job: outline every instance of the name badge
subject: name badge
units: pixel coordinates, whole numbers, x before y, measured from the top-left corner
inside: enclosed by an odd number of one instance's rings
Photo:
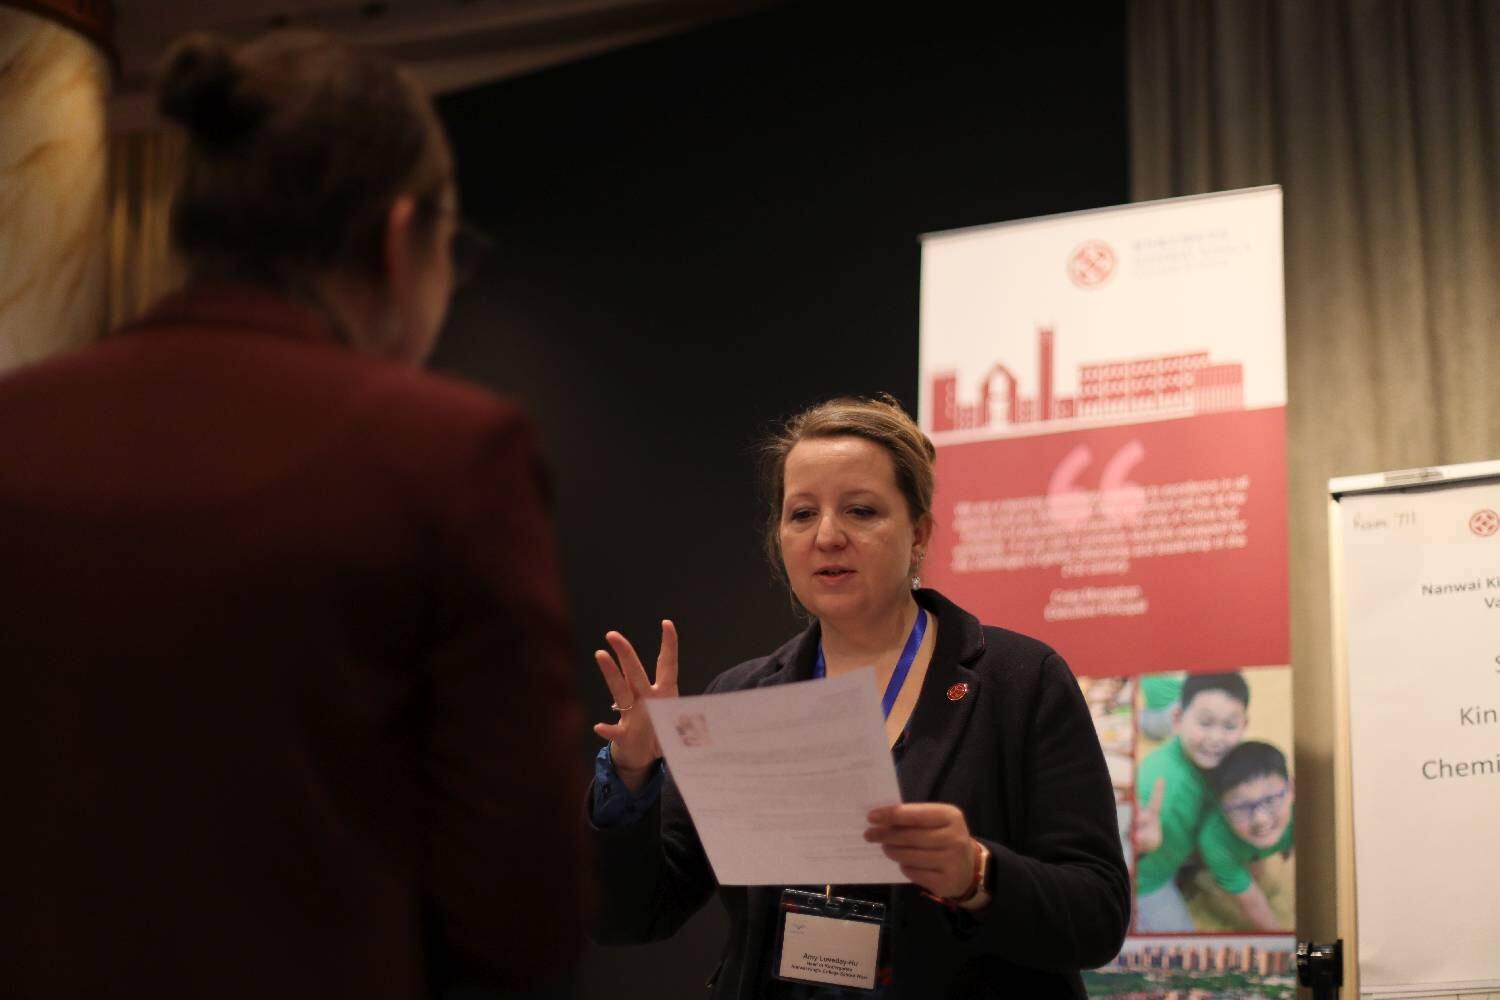
[[[836,986],[852,991],[872,990],[887,977],[880,976],[883,951],[886,907],[880,903],[822,895],[795,890],[783,890],[781,905],[781,934],[776,969],[776,979]]]

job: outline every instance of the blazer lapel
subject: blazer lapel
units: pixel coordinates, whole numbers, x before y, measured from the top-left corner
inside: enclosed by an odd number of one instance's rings
[[[941,775],[963,735],[973,707],[981,695],[979,675],[968,667],[984,653],[984,636],[979,621],[932,590],[918,591],[918,602],[936,615],[938,627],[937,641],[910,724],[908,743],[898,769],[898,780],[904,802],[930,801]]]
[[[815,621],[801,633],[789,640],[769,657],[765,673],[755,679],[753,686],[758,687],[813,679],[821,632],[819,624]]]

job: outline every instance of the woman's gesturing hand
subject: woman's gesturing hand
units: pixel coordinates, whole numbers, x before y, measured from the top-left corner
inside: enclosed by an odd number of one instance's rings
[[[613,653],[602,649],[595,652],[595,659],[620,715],[617,722],[596,724],[593,728],[596,734],[611,743],[611,754],[617,774],[628,787],[635,791],[648,779],[650,769],[661,756],[661,750],[648,713],[642,703],[644,699],[678,696],[678,637],[673,622],[664,619],[654,685],[631,644],[620,632],[610,631],[604,636]]]
[[[864,833],[865,840],[881,844],[886,855],[900,865],[903,874],[933,895],[947,899],[963,898],[973,887],[976,865],[976,847],[961,809],[946,803],[929,802],[901,804],[872,810],[868,816],[870,826]]]

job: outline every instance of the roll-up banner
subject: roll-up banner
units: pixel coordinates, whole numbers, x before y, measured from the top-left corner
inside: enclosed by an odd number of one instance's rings
[[[1130,939],[1116,961],[1086,977],[1092,996],[1150,995],[1178,989],[1230,995],[1295,996],[1294,790],[1288,600],[1281,190],[1267,187],[932,234],[923,239],[919,414],[938,451],[937,528],[922,577],[984,621],[1038,637],[1061,653],[1080,680],[1108,759],[1136,898]]]

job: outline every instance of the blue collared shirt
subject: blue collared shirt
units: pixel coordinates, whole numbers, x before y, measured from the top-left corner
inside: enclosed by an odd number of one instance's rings
[[[633,824],[643,818],[660,796],[665,774],[664,762],[658,761],[649,780],[638,792],[631,792],[619,778],[613,764],[610,748],[607,743],[596,755],[594,791],[591,806],[591,819],[596,827],[605,828]]]

